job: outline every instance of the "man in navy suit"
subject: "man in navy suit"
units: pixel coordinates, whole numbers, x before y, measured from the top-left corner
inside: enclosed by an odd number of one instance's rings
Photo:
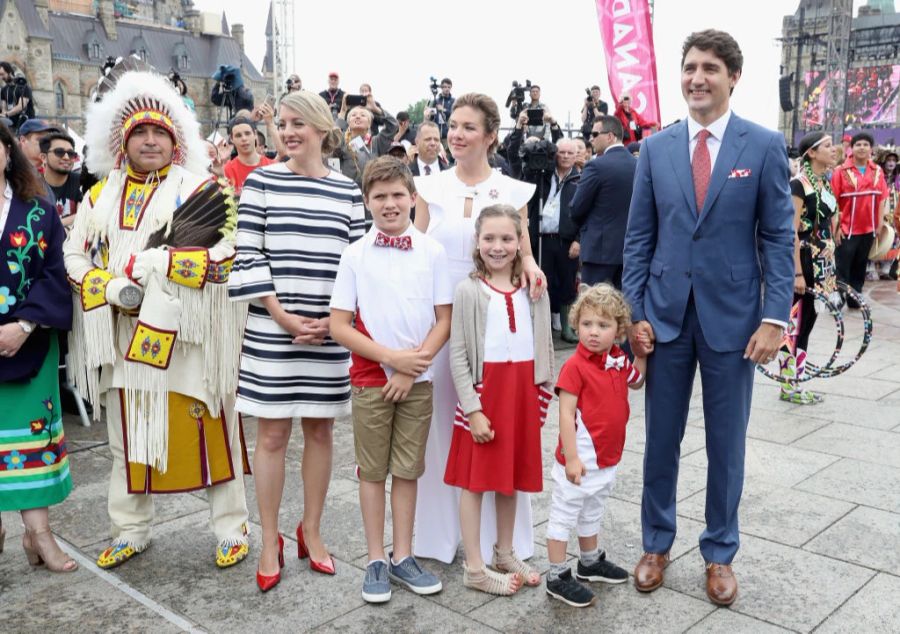
[[[578,250],[582,264],[582,282],[592,285],[606,280],[621,290],[623,263],[623,249],[637,161],[622,144],[624,130],[621,123],[615,116],[603,115],[595,119],[591,136],[591,143],[598,156],[586,164],[581,179],[570,207],[572,220],[582,228]]]
[[[706,563],[706,593],[715,604],[728,605],[737,597],[737,583],[730,565],[739,547],[738,508],[743,484],[746,432],[750,411],[754,365],[774,358],[788,320],[793,290],[793,217],[785,141],[780,135],[738,117],[730,111],[730,94],[740,78],[743,59],[738,45],[729,34],[711,30],[690,34],[683,47],[681,86],[689,110],[687,119],[645,140],[639,157],[625,243],[623,285],[633,309],[632,345],[637,355],[649,354],[646,387],[646,441],[641,519],[644,554],[634,572],[637,590],[648,592],[660,587],[676,530],[676,489],[680,451],[697,364],[701,373],[708,467],[706,494],[706,528],[700,537],[700,551]]]

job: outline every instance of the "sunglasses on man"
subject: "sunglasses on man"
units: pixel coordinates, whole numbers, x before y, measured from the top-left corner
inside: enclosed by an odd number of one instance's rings
[[[67,150],[60,148],[53,148],[50,152],[58,158],[62,158],[66,156],[73,160],[78,158],[78,152],[74,150]]]
[[[591,131],[590,136],[591,138],[595,138],[601,135],[602,134],[609,134],[612,132],[608,131]]]

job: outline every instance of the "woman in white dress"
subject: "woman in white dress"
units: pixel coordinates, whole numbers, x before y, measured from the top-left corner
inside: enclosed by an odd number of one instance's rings
[[[471,93],[457,98],[449,121],[448,142],[457,165],[453,168],[430,176],[415,178],[417,197],[415,226],[439,241],[446,250],[451,280],[454,287],[472,271],[475,242],[475,220],[483,207],[500,203],[510,204],[520,211],[526,233],[521,240],[526,276],[534,298],[546,289],[546,280],[531,253],[527,230],[527,204],[534,192],[535,186],[505,176],[491,168],[488,158],[497,148],[500,117],[496,103],[486,95]],[[426,452],[426,470],[419,482],[414,554],[448,563],[454,560],[460,541],[459,510],[459,489],[444,484],[443,477],[451,441],[457,397],[450,373],[449,347],[445,346],[434,360],[434,412]],[[518,493],[514,548],[520,558],[527,559],[533,555],[534,547],[530,494]],[[482,519],[482,554],[488,561],[496,538],[495,516],[486,512]],[[486,493],[485,506],[490,507],[493,502]]]

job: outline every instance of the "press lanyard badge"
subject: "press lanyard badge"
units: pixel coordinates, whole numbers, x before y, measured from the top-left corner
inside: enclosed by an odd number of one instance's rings
[[[550,218],[554,218],[558,217],[559,213],[560,201],[560,193],[557,193],[544,207],[542,211],[542,217]]]

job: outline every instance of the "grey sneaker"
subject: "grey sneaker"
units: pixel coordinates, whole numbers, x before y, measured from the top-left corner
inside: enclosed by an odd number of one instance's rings
[[[428,595],[442,591],[442,583],[434,574],[422,568],[413,556],[406,557],[397,564],[393,564],[393,555],[392,551],[389,555],[389,575],[390,579],[405,586],[410,590],[419,595]]]
[[[366,602],[373,603],[383,603],[389,601],[392,593],[390,582],[388,576],[388,565],[382,560],[377,560],[367,564],[365,578],[363,584],[362,597]]]

